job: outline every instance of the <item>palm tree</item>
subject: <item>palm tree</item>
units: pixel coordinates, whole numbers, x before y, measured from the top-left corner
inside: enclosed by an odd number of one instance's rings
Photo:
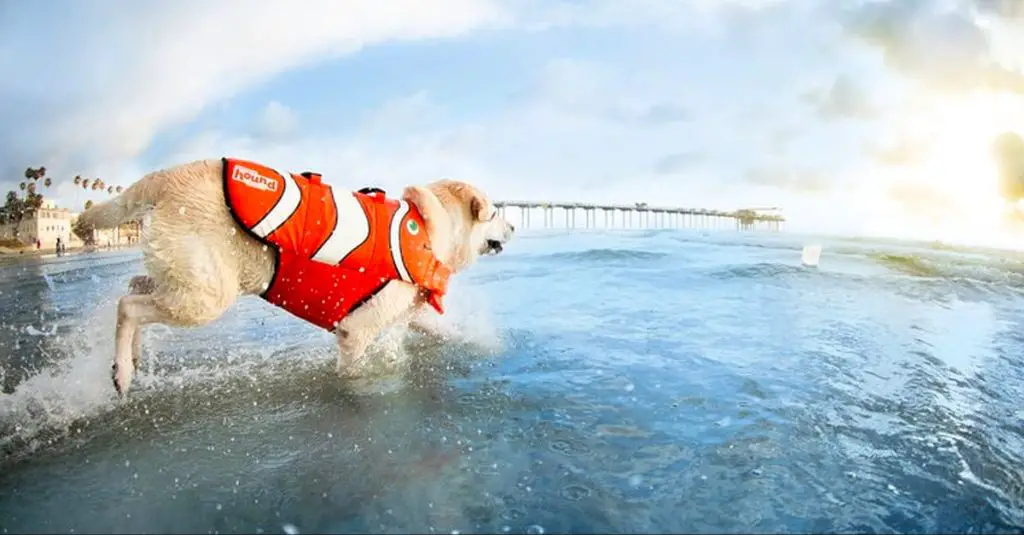
[[[41,166],[36,169],[30,167],[26,168],[24,175],[26,179],[37,180],[41,178],[45,177],[46,170],[45,166]]]

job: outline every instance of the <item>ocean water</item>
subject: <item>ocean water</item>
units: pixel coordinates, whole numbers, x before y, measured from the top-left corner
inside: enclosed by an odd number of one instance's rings
[[[819,269],[800,267],[800,249],[810,238],[781,234],[664,230],[521,234],[500,256],[486,258],[454,283],[446,320],[462,335],[444,345],[392,332],[373,349],[378,368],[366,379],[344,382],[334,376],[332,337],[254,298],[244,299],[213,325],[190,330],[152,326],[145,331],[145,357],[128,402],[117,401],[109,378],[115,301],[142,267],[135,250],[29,261],[0,268],[0,532],[86,533],[269,533],[846,532],[872,533],[1021,532],[1024,526],[1024,257],[996,251],[824,237]]]

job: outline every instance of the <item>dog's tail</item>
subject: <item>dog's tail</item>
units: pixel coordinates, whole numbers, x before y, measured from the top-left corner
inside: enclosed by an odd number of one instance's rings
[[[146,175],[116,197],[93,205],[80,214],[75,223],[73,230],[79,237],[87,236],[95,229],[105,229],[115,227],[123,223],[137,219],[150,209],[160,198],[169,179],[169,175],[166,170],[161,170]]]

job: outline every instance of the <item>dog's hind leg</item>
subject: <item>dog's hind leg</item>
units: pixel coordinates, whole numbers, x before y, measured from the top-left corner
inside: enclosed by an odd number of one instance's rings
[[[115,357],[112,369],[112,377],[115,388],[122,397],[126,395],[134,374],[133,355],[133,340],[140,327],[151,323],[162,322],[168,319],[156,306],[152,295],[130,295],[122,296],[118,304],[117,315],[117,323],[115,333]]]
[[[155,292],[155,281],[151,277],[144,275],[133,277],[129,282],[129,295],[149,295]],[[141,324],[135,328],[132,337],[132,356],[133,368],[137,371],[141,359],[142,349],[142,339]]]

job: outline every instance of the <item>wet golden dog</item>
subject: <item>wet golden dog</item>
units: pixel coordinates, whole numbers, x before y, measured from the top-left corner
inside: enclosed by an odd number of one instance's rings
[[[202,326],[220,317],[240,296],[260,294],[271,284],[275,271],[276,252],[239,227],[226,203],[223,182],[224,161],[218,158],[191,162],[148,174],[117,197],[89,208],[76,220],[75,233],[87,237],[93,229],[111,228],[148,213],[150,221],[143,231],[142,247],[147,275],[133,278],[127,294],[118,303],[112,378],[116,389],[123,396],[128,392],[141,352],[141,326],[158,323],[174,326]],[[515,228],[496,214],[495,209],[483,193],[468,183],[443,179],[427,185],[406,187],[401,198],[417,207],[426,224],[426,230],[435,256],[454,272],[466,269],[482,255],[498,253],[512,236]],[[415,286],[401,280],[392,280],[363,304],[344,317],[334,330],[339,350],[337,365],[338,374],[350,374],[381,331],[401,321],[429,331],[431,324],[416,321],[425,306],[423,293]]]

